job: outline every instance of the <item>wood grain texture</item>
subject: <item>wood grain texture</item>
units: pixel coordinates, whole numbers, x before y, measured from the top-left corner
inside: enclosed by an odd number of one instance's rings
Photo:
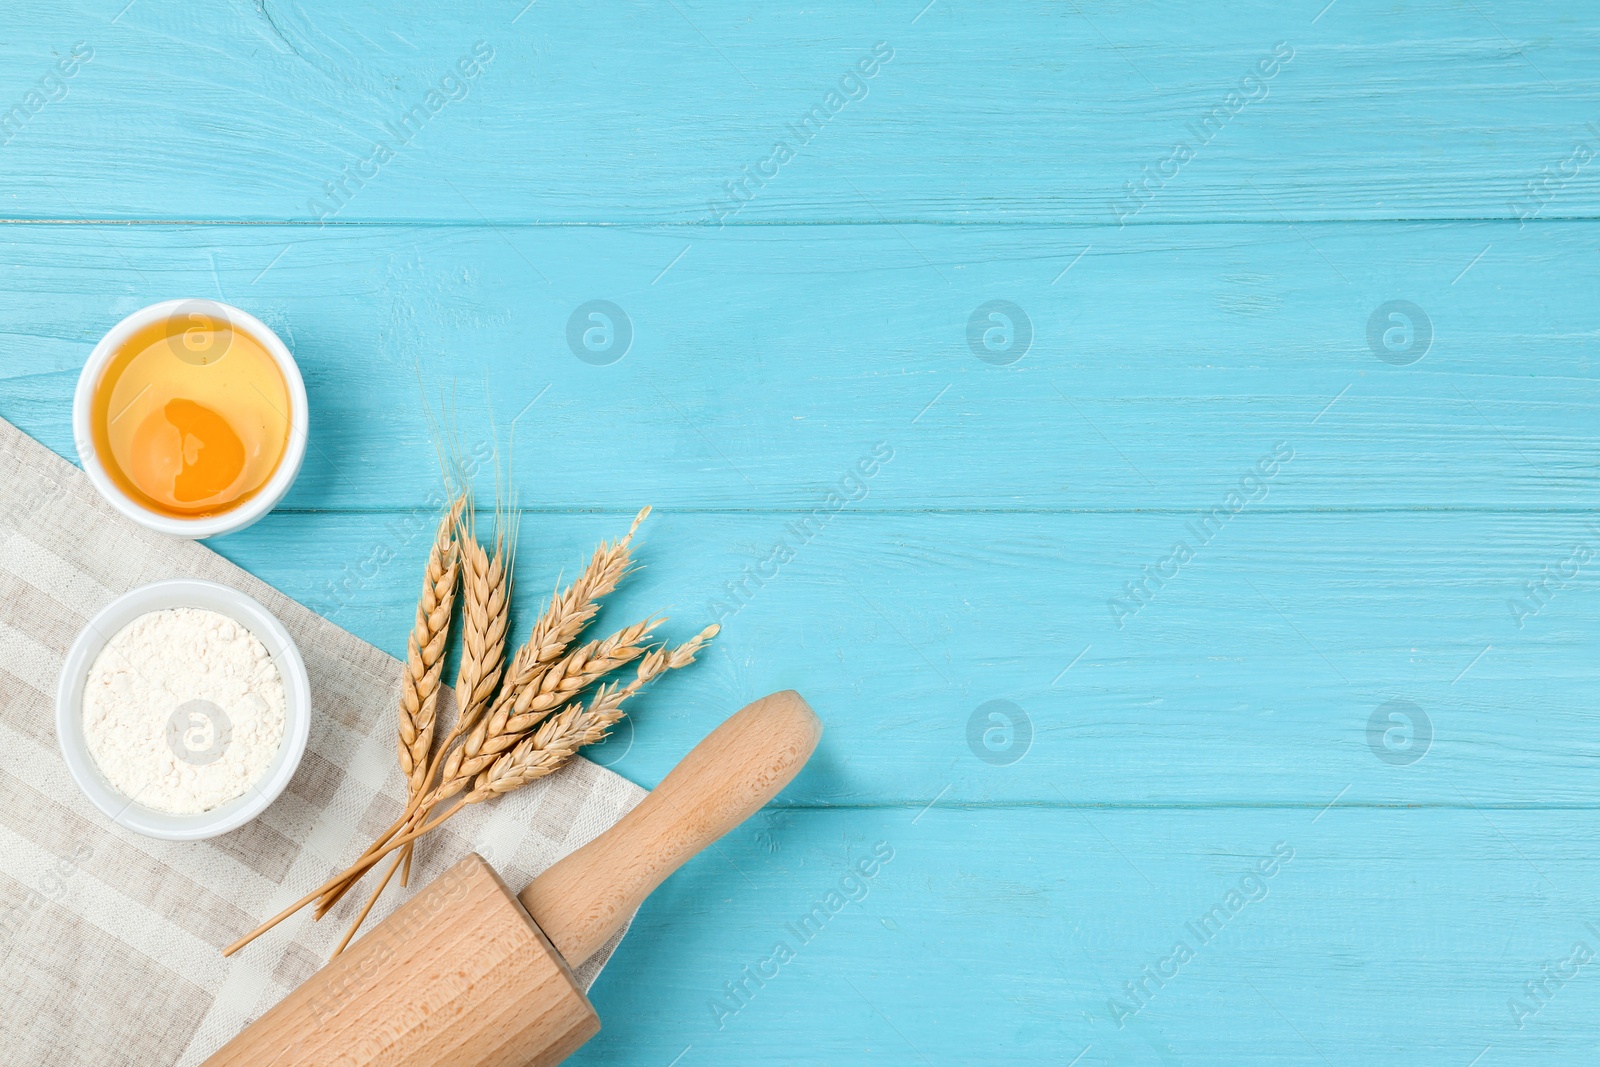
[[[314,232],[279,227],[5,226],[1,363],[8,418],[61,452],[71,453],[70,395],[85,352],[121,316],[175,291],[233,300],[276,329],[302,362],[313,411],[305,470],[285,506],[299,509],[424,507],[438,480],[417,375],[454,394],[461,436],[487,473],[489,446],[515,436],[515,484],[523,505],[558,510],[815,508],[879,444],[895,456],[870,487],[871,508],[1106,510],[1213,508],[1272,444],[1287,440],[1306,457],[1292,466],[1293,506],[1315,508],[1591,508],[1600,490],[1600,370],[1591,359],[1599,272],[1590,224],[1139,226],[1108,236],[1091,228],[946,226],[739,227],[708,238],[622,228],[366,227]],[[596,297],[618,303],[633,325],[632,347],[618,363],[596,367],[575,357],[565,334],[575,310]],[[978,359],[966,336],[974,310],[995,298],[1015,302],[1033,324],[1030,351],[1009,367]],[[1434,337],[1421,361],[1398,367],[1374,355],[1367,329],[1375,310],[1398,298],[1422,307]]]
[[[432,1067],[443,1064],[479,1067],[554,1067],[597,1031],[600,1022],[568,967],[587,960],[621,930],[660,882],[766,805],[803,768],[821,736],[821,722],[798,694],[788,690],[755,700],[709,733],[653,792],[608,830],[545,871],[515,897],[480,855],[468,855],[290,994],[207,1061],[207,1067],[270,1064],[311,1067],[336,1061],[366,1067]]]
[[[1593,812],[1448,809],[1284,811],[1254,809],[1065,811],[1046,807],[945,808],[941,803],[919,818],[916,810],[791,811],[752,823],[658,889],[593,995],[607,1026],[573,1062],[671,1062],[730,1064],[770,1058],[797,1063],[977,1064],[994,1062],[999,1048],[1009,1062],[1150,1065],[1466,1064],[1492,1045],[1480,1064],[1546,1065],[1591,1038],[1596,1005],[1589,964],[1519,1021],[1508,1002],[1532,1006],[1524,983],[1544,979],[1546,964],[1568,962],[1578,941],[1600,949]],[[1293,851],[1268,877],[1257,870],[1277,844]],[[1193,956],[1172,973],[1179,940]],[[1209,915],[1204,941],[1187,926]],[[1126,988],[1144,982],[1143,1006]]]
[[[564,962],[490,866],[474,853],[444,873],[207,1060],[206,1067],[307,1067],[335,1063],[361,1067],[431,1067],[453,1063],[483,1067],[548,1067],[561,1062],[599,1029],[600,1021]]]
[[[824,711],[828,737],[779,803],[660,887],[593,992],[608,1028],[573,1058],[579,1064],[909,1063],[1216,1064],[1542,1064],[1592,1059],[1593,965],[1555,987],[1578,941],[1600,951],[1594,775],[1600,600],[1595,582],[1600,411],[1594,295],[1600,282],[1600,19],[1573,3],[1340,0],[1331,4],[897,3],[761,8],[700,1],[625,7],[477,0],[459,6],[139,3],[12,5],[0,42],[0,117],[81,41],[95,54],[0,147],[0,217],[0,248],[0,414],[68,455],[71,384],[94,340],[122,314],[173,295],[220,296],[271,323],[301,359],[315,411],[306,470],[283,511],[217,548],[366,639],[400,652],[437,484],[415,377],[457,385],[457,419],[488,472],[486,393],[502,437],[514,423],[523,588],[545,590],[646,502],[658,506],[616,617],[666,608],[684,636],[738,599],[711,654],[648,694],[600,759],[651,785],[731,706],[792,685]],[[894,57],[723,224],[729,189],[880,40]],[[1152,980],[1184,933],[1282,840],[1296,853],[1172,979]],[[624,309],[634,337],[620,362],[591,366],[566,340],[574,310],[599,298]],[[481,39],[494,59],[372,173],[373,149]],[[973,312],[994,299],[1023,308],[1034,338],[1016,363],[985,362],[967,340]],[[1368,324],[1396,299],[1422,308],[1432,336],[1420,361],[1390,363]],[[1174,543],[1241,489],[1251,497],[1172,574]],[[1230,108],[1227,95],[1282,41],[1294,52],[1252,101]],[[1260,493],[1241,483],[1280,443],[1294,450]],[[1108,603],[1139,580],[1153,591],[1119,626]]]
[[[829,727],[816,760],[785,793],[785,803],[829,805],[1021,804],[1322,806],[1345,788],[1343,803],[1391,805],[1600,805],[1590,765],[1597,755],[1593,695],[1600,682],[1600,601],[1588,566],[1524,617],[1509,608],[1581,546],[1600,547],[1591,515],[1458,512],[1309,512],[1268,508],[1242,512],[1119,628],[1108,604],[1183,538],[1190,515],[890,514],[844,511],[807,543],[789,531],[796,515],[655,514],[640,535],[642,569],[615,593],[599,625],[659,610],[673,617],[662,632],[684,637],[720,617],[725,628],[695,669],[660,680],[598,756],[632,779],[653,785],[681,758],[684,743],[772,685],[804,685]],[[426,524],[409,546],[365,515],[275,514],[242,536],[217,542],[222,553],[377,645],[399,651],[413,610],[411,582],[426,552]],[[625,517],[525,514],[517,568],[525,588],[547,588]],[[1393,699],[1415,703],[1429,719],[1433,736],[1424,759],[1402,766],[1377,758],[1368,729],[1375,713]],[[1013,702],[1033,728],[1008,765],[983,762],[970,746],[969,725],[991,699]],[[793,548],[793,559],[775,562],[778,545]]]
[[[1600,34],[1581,5],[1362,0],[1284,5],[1255,0],[1219,12],[1176,2],[972,5],[940,0],[751,11],[728,1],[627,6],[475,0],[446,9],[345,4],[328,11],[289,0],[167,8],[139,3],[121,15],[78,0],[62,4],[27,3],[8,15],[5,94],[16,101],[77,41],[93,47],[95,57],[8,144],[8,217],[317,220],[316,200],[351,167],[359,183],[335,221],[707,222],[729,183],[771,158],[775,141],[789,137],[795,151],[733,221],[998,220],[1117,223],[1110,205],[1187,140],[1197,151],[1138,216],[1138,220],[1509,218],[1547,166],[1557,170],[1579,140],[1599,145],[1600,84],[1591,62]],[[788,131],[881,41],[894,57],[804,143]],[[391,132],[480,42],[495,52],[490,65],[402,138]],[[1592,166],[1559,183],[1544,214],[1595,217],[1600,187]],[[1281,41],[1295,57],[1259,90],[1240,86]],[[1231,101],[1249,95],[1203,144],[1189,129]]]

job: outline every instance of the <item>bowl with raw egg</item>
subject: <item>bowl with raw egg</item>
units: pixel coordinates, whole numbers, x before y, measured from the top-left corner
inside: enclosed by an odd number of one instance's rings
[[[179,537],[203,538],[243,529],[270,511],[294,483],[304,457],[308,422],[306,390],[296,362],[278,336],[258,319],[235,307],[208,299],[183,299],[151,305],[122,319],[96,345],[79,377],[73,414],[75,444],[89,479],[118,511],[148,528]]]

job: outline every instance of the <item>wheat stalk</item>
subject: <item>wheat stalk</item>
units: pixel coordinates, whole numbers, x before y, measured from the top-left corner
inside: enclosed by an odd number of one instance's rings
[[[440,523],[428,560],[414,625],[408,640],[407,658],[403,673],[398,719],[398,752],[400,769],[408,778],[408,801],[417,798],[426,788],[445,649],[449,639],[455,594],[460,570],[460,547],[455,534],[466,499],[459,496],[452,501]]]
[[[592,683],[644,654],[644,644],[663,619],[654,619],[632,625],[603,640],[590,642],[567,655],[473,730],[447,757],[441,770],[441,783],[425,800],[418,813],[458,793],[529,730]]]
[[[660,648],[647,654],[637,669],[635,679],[625,685],[603,685],[587,707],[573,703],[545,722],[481,773],[462,804],[470,804],[513,790],[552,773],[581,748],[602,740],[623,715],[622,704],[660,674],[692,663],[697,653],[720,629],[713,624],[677,649]]]
[[[439,761],[444,761],[441,786],[425,801],[413,794],[402,817],[363,854],[363,859],[397,832],[421,823],[435,805],[466,788],[473,778],[542,717],[591,682],[642,654],[640,646],[656,623],[637,626],[561,659],[567,648],[598,612],[601,598],[612,592],[631,566],[631,542],[651,508],[647,506],[636,515],[626,535],[615,542],[599,544],[583,573],[563,593],[558,589],[507,669],[486,720],[481,721],[476,709],[463,709],[421,778],[426,785],[440,775]],[[344,884],[320,902],[315,916],[319,919],[336,905],[350,886]],[[408,884],[411,850],[407,848],[402,885]],[[467,740],[461,747],[451,747],[470,728]],[[458,683],[458,702],[464,687]]]
[[[427,562],[413,629],[410,633],[398,707],[398,763],[407,780],[408,804],[404,814],[362,856],[369,855],[407,824],[416,803],[426,791],[431,771],[430,759],[444,659],[449,640],[461,562],[460,523],[469,498],[463,493],[456,493],[441,519]],[[320,906],[318,915],[337,902],[337,895]],[[406,855],[409,870],[410,849]]]
[[[507,559],[508,546],[502,523],[497,519],[493,554],[489,553],[476,537],[472,510],[469,506],[459,520],[455,538],[458,543],[462,576],[462,647],[454,691],[458,707],[457,732],[480,718],[497,690],[504,667],[511,581]],[[418,791],[425,789],[428,781],[426,757],[417,764]],[[408,846],[403,858],[402,886],[408,884],[413,848]],[[409,799],[414,801],[418,793],[413,791]]]
[[[398,853],[334,955],[350,941],[393,876],[409,859],[415,842],[465,808],[550,775],[586,745],[602,740],[624,713],[623,704],[660,674],[689,664],[720,628],[711,626],[677,648],[646,648],[652,630],[664,620],[649,619],[568,651],[597,612],[599,600],[614,589],[631,565],[631,539],[650,509],[641,510],[624,539],[599,546],[582,575],[564,592],[557,592],[508,667],[505,661],[507,610],[510,594],[509,539],[498,529],[492,554],[473,535],[470,504],[456,499],[435,540],[410,645],[400,713],[401,768],[407,775],[409,800],[405,812],[350,867],[224,951],[228,956],[311,902],[320,900],[319,918],[375,865],[392,853]],[[463,651],[457,682],[459,719],[436,752],[429,753],[442,661],[450,617],[448,595],[462,601]],[[601,684],[586,706],[580,701],[584,690],[619,668],[638,660],[632,681]],[[461,591],[448,580],[453,547]],[[435,816],[437,806],[458,797],[457,802]]]
[[[602,598],[612,592],[631,566],[631,543],[638,529],[652,510],[647,505],[636,515],[626,535],[615,542],[601,542],[581,576],[563,592],[557,588],[526,641],[516,652],[488,714],[496,728],[493,737],[479,731],[472,755],[478,756],[486,743],[490,759],[520,738],[502,738],[504,725],[519,697],[524,699],[520,710],[525,714],[547,670],[559,661],[569,645],[598,612]],[[455,765],[445,767],[444,779],[450,780],[466,757],[451,746],[475,723],[477,713],[463,706],[454,724],[438,748],[438,754],[419,775],[423,789],[437,777],[439,760],[454,759]],[[361,857],[372,854],[397,832],[423,818],[437,800],[422,805],[420,791],[409,794],[406,811]],[[319,904],[316,915],[319,919],[342,899],[347,885],[326,896]],[[489,761],[479,759],[466,773],[466,778],[443,796],[455,794]],[[402,885],[408,882],[411,850],[407,850]],[[462,701],[463,685],[458,681],[456,692],[459,705]],[[619,666],[634,657],[625,656],[611,666]],[[471,616],[470,606],[464,613]]]
[[[622,704],[651,681],[667,671],[691,664],[699,650],[720,631],[714,624],[671,651],[664,647],[648,653],[637,668],[635,679],[624,686],[614,683],[601,686],[587,708],[575,702],[547,719],[541,727],[486,767],[469,793],[458,804],[420,828],[412,828],[361,867],[362,873],[401,841],[408,843],[467,807],[514,790],[555,772],[583,747],[602,740],[623,715]],[[338,956],[349,943],[387,885],[399,863],[398,857],[374,891],[333,954]],[[432,806],[443,799],[435,791],[418,811],[414,823],[421,823]]]
[[[449,639],[456,589],[460,571],[461,547],[457,532],[467,497],[458,494],[440,522],[429,557],[412,633],[409,637],[398,716],[398,755],[401,772],[407,777],[408,810],[426,790],[445,649]],[[402,882],[408,881],[413,849],[408,847],[404,855],[405,871]]]

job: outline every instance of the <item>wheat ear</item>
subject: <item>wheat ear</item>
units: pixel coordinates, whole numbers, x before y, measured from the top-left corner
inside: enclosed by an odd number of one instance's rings
[[[604,597],[614,590],[631,566],[631,542],[638,528],[652,509],[646,507],[638,513],[626,535],[618,541],[599,544],[581,576],[564,590],[553,591],[548,607],[536,622],[528,639],[517,651],[490,712],[493,717],[507,708],[521,695],[539,683],[544,673],[566,653],[571,644],[595,616]]]
[[[415,803],[426,790],[442,672],[452,624],[453,608],[460,571],[460,546],[456,534],[467,499],[459,493],[450,503],[438,527],[427,563],[413,629],[408,637],[407,658],[403,668],[398,713],[398,760],[401,773],[407,777],[408,805],[404,814],[361,855],[364,859],[407,825]],[[337,898],[324,903],[326,907],[336,903]]]
[[[622,704],[660,674],[691,664],[701,648],[720,630],[714,624],[675,649],[660,648],[646,655],[637,669],[635,679],[625,685],[613,684],[602,686],[588,706],[573,704],[546,720],[537,730],[499,758],[479,775],[472,790],[463,800],[463,806],[509,792],[555,771],[582,747],[602,740],[624,713]]]
[[[511,582],[507,557],[509,547],[501,523],[497,520],[493,554],[489,553],[476,538],[470,507],[459,522],[455,537],[460,547],[463,594],[463,639],[455,689],[459,723],[472,723],[482,716],[499,685],[504,666]],[[408,884],[414,846],[408,846],[403,856],[402,887]],[[428,786],[428,762],[425,757],[418,765],[419,790]]]
[[[520,740],[520,733],[506,736],[505,725],[513,714],[524,731],[542,716],[598,677],[637,658],[643,651],[619,642],[629,631],[587,648],[581,656],[562,656],[599,610],[601,599],[613,591],[632,566],[631,542],[652,509],[647,505],[638,512],[623,538],[597,546],[585,570],[564,592],[558,589],[502,677],[499,690],[482,723],[479,715],[464,708],[422,774],[424,787],[434,782],[444,761],[442,784],[425,804],[413,795],[401,820],[363,854],[363,859],[396,833],[423,820],[435,804],[462,791],[497,756]],[[322,918],[350,888],[346,883],[320,901],[315,917]],[[633,628],[631,645],[648,639],[650,626]],[[411,849],[406,849],[402,886],[408,882]],[[452,748],[455,742],[471,728],[467,746]],[[459,704],[464,690],[459,682],[456,691]],[[558,667],[555,678],[546,678],[552,667]]]
[[[600,600],[614,590],[631,566],[631,543],[638,529],[651,510],[647,505],[637,514],[625,536],[611,543],[602,542],[595,550],[587,567],[566,590],[553,592],[549,606],[536,623],[527,641],[518,649],[503,676],[499,690],[488,712],[491,720],[503,723],[517,696],[535,690],[547,670],[558,661],[599,610]],[[446,768],[446,778],[459,769],[463,758],[452,746],[476,716],[463,708],[431,761],[425,761],[419,774],[422,792],[436,779],[440,761],[453,757],[456,766]],[[364,858],[413,821],[427,816],[426,806],[419,810],[420,793],[411,793],[403,817],[362,854]],[[343,896],[348,884],[320,901],[315,917],[325,915]],[[407,849],[402,884],[407,884],[412,850]],[[509,747],[509,743],[491,742],[491,757]],[[487,764],[485,760],[473,766],[467,775],[467,781]],[[464,690],[458,681],[457,698],[460,703]],[[445,795],[452,795],[466,785],[465,781]],[[406,728],[402,711],[402,731]]]
[[[468,684],[458,681],[470,727],[455,728],[431,758],[424,756],[424,784],[434,781],[436,768],[461,732],[476,731],[488,708],[478,760],[485,758],[485,746],[517,741],[471,777],[464,774],[465,758],[456,765],[456,774],[474,786],[460,801],[437,816],[431,811],[443,799],[439,786],[408,805],[407,811],[346,871],[330,879],[225,949],[229,956],[313,901],[323,901],[319,916],[388,854],[402,850],[340,947],[346,946],[414,843],[466,807],[548,775],[585,745],[602,739],[623,714],[622,703],[662,672],[689,664],[719,629],[713,625],[679,648],[645,651],[643,645],[656,621],[642,623],[570,653],[564,651],[594,616],[598,599],[610,591],[627,571],[629,541],[650,509],[640,512],[626,538],[598,550],[582,577],[566,593],[556,597],[508,672],[504,662],[505,612],[510,587],[507,540],[497,535],[492,558],[471,535],[471,518],[458,519],[455,531],[468,631],[466,645],[471,658],[488,666]],[[642,656],[633,682],[602,685],[586,708],[573,699],[607,672]],[[472,622],[471,602],[487,586],[501,589],[497,608],[475,614],[492,620],[488,625]],[[474,640],[472,630],[488,636]]]
[[[427,564],[423,586],[409,640],[399,705],[398,750],[400,769],[408,778],[408,801],[416,798],[426,787],[445,650],[449,639],[454,602],[460,567],[460,546],[455,535],[466,498],[456,497],[440,522]]]
[[[547,665],[556,661],[598,612],[600,600],[614,590],[631,565],[631,543],[639,527],[652,510],[647,506],[638,513],[625,536],[618,541],[598,546],[585,571],[564,593],[553,594],[549,608],[541,615],[525,647],[530,648],[530,657]]]
[[[442,824],[465,807],[514,790],[555,772],[583,747],[602,740],[624,713],[622,706],[626,700],[664,672],[691,664],[699,650],[720,630],[714,624],[675,649],[657,648],[643,657],[634,680],[625,685],[614,683],[601,686],[587,707],[573,702],[484,769],[471,791],[458,804],[425,824],[429,829]],[[337,956],[354,936],[401,861],[398,857],[332,955]],[[414,822],[421,822],[433,805],[446,798],[434,792],[418,811]],[[408,832],[396,840],[409,843],[425,831],[408,828]]]
[[[508,547],[504,534],[497,532],[492,555],[474,538],[469,515],[460,534],[462,565],[463,639],[455,690],[459,713],[458,722],[474,722],[483,712],[498,686],[503,669],[511,582],[506,557]]]
[[[445,758],[439,785],[427,799],[417,813],[462,791],[479,774],[539,722],[600,678],[643,655],[652,630],[666,620],[654,619],[632,625],[603,640],[590,642],[565,656],[541,675],[539,680],[483,721]]]

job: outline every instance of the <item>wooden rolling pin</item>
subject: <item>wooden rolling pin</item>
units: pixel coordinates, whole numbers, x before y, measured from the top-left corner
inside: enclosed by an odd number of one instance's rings
[[[562,859],[515,897],[481,856],[470,855],[424,889],[206,1061],[207,1067],[377,1067],[541,1067],[559,1063],[599,1030],[599,1018],[569,970],[601,948],[665,877],[765,805],[800,771],[820,740],[821,723],[797,692],[783,691],[753,702],[712,731],[643,801],[600,837]]]

